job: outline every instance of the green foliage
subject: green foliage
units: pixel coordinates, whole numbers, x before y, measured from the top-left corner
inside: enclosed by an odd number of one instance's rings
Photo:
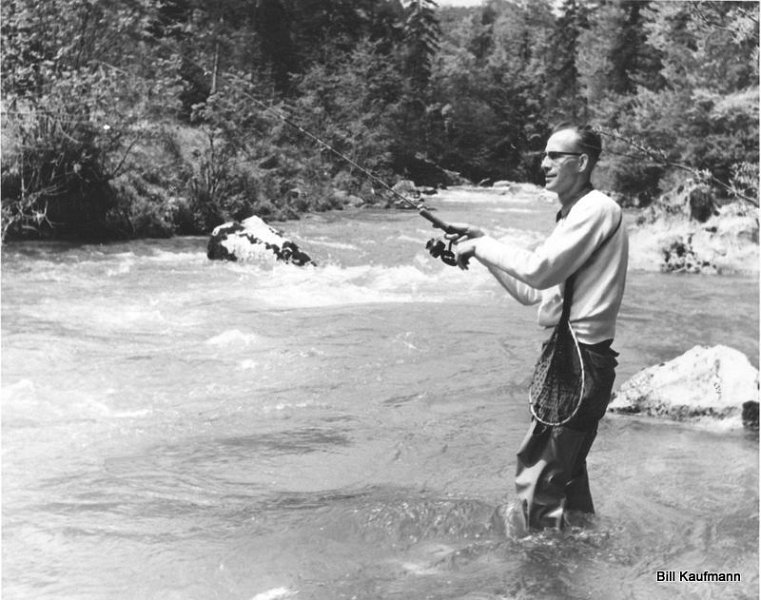
[[[405,44],[404,69],[414,88],[418,91],[423,91],[429,80],[435,55],[438,49],[441,30],[435,10],[437,4],[432,0],[415,0],[409,4],[403,30]]]
[[[759,166],[758,162],[741,162],[733,165],[729,186],[729,197],[732,199],[745,198],[759,198]]]
[[[153,183],[136,171],[126,171],[112,180],[111,185],[115,199],[105,217],[104,229],[109,238],[116,239],[143,237],[169,237],[174,234],[180,206],[163,185]]]
[[[576,64],[578,68],[581,87],[592,119],[599,119],[609,125],[625,116],[629,107],[624,102],[636,94],[638,85],[651,90],[663,88],[664,80],[660,73],[662,67],[657,50],[648,44],[643,26],[648,2],[626,0],[617,2],[604,3],[590,13],[588,27],[580,33]]]
[[[300,96],[292,108],[304,128],[315,133],[329,145],[370,170],[383,173],[388,171],[391,160],[389,150],[394,141],[394,129],[400,110],[400,98],[403,88],[403,82],[394,63],[395,57],[382,53],[378,43],[365,40],[344,60],[332,66],[316,65],[300,80],[299,88]],[[324,147],[319,150],[322,159],[331,163],[331,175],[347,167]],[[292,144],[297,145],[299,132],[290,129],[287,133]]]
[[[582,31],[588,27],[588,10],[585,4],[576,0],[564,0],[561,9],[561,14],[554,26],[552,35],[554,42],[550,47],[548,54],[547,77],[547,106],[553,121],[574,120],[586,120],[586,104],[579,88],[579,70],[577,66],[577,59]]]
[[[32,235],[100,238],[107,235],[106,215],[116,203],[110,181],[119,175],[134,144],[151,131],[151,122],[171,108],[175,92],[172,61],[160,60],[147,61],[139,40],[147,24],[143,5],[138,2],[122,4],[54,1],[43,3],[20,0],[2,5],[3,31],[2,79],[4,91],[4,127],[8,139],[2,161],[2,201],[3,237]],[[159,95],[165,99],[160,105],[151,99]],[[114,48],[113,41],[119,38],[122,48]]]
[[[36,233],[44,236],[57,235],[96,238],[105,236],[105,216],[115,200],[109,182],[123,171],[126,159],[135,144],[152,133],[150,123],[132,102],[119,98],[118,92],[123,86],[122,75],[111,69],[98,68],[92,71],[80,71],[59,76],[36,97],[8,95],[10,109],[4,118],[9,142],[5,149],[2,166],[3,206],[3,233],[15,235]],[[113,110],[122,103],[131,107],[134,112]],[[141,86],[148,94],[152,85]]]
[[[658,54],[662,84],[649,87],[639,85],[635,95],[617,97],[618,106],[609,111],[606,125],[611,126],[619,138],[613,142],[611,150],[620,155],[638,155],[639,161],[630,159],[617,160],[617,180],[627,179],[633,181],[642,176],[642,163],[655,163],[664,176],[676,168],[708,182],[722,194],[734,193],[730,180],[738,164],[758,162],[758,69],[747,58],[751,48],[758,48],[758,31],[746,27],[748,19],[758,21],[758,6],[741,3],[686,2],[682,3],[653,3],[645,10],[643,28],[648,46]],[[655,170],[650,177],[643,180],[652,198],[661,188]]]
[[[546,63],[549,57],[553,19],[550,3],[538,1],[521,5],[493,2],[485,7],[482,14],[469,19],[443,20],[445,31],[431,81],[431,96],[442,106],[439,126],[430,143],[432,157],[452,170],[460,171],[473,180],[510,178],[528,181],[541,181],[536,152],[543,148],[544,138],[549,128],[546,111]]]
[[[71,236],[89,239],[206,232],[220,222],[256,214],[273,219],[294,218],[302,211],[340,208],[348,192],[373,202],[375,183],[327,148],[327,144],[388,182],[416,175],[416,165],[435,163],[476,181],[506,179],[543,183],[539,156],[553,123],[568,118],[592,121],[605,135],[604,155],[597,173],[598,183],[644,205],[659,195],[678,173],[714,187],[727,197],[758,203],[758,3],[741,2],[673,2],[626,0],[531,0],[491,0],[476,8],[439,8],[433,0],[224,0],[211,3],[193,0],[12,0],[1,4],[3,112],[2,237]]]

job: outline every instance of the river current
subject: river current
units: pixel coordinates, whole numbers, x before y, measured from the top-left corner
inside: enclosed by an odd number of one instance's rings
[[[3,599],[322,600],[347,599],[422,600],[758,598],[758,435],[716,423],[689,425],[616,415],[605,417],[588,462],[597,515],[591,528],[518,538],[505,528],[502,516],[513,500],[514,453],[529,423],[525,386],[544,334],[535,323],[535,309],[515,304],[479,264],[464,272],[429,258],[423,245],[435,232],[413,211],[356,210],[308,216],[280,226],[319,263],[316,268],[208,261],[203,237],[85,246],[37,243],[5,245],[2,258],[2,586]],[[758,280],[757,275],[694,276],[630,270],[615,348],[620,352],[617,385],[642,368],[673,358],[696,345],[726,344],[745,352],[758,367]],[[471,222],[532,245],[553,228],[555,205],[533,193],[455,189],[429,199],[446,220]],[[740,582],[679,582],[680,571],[740,573]],[[677,582],[658,581],[658,571],[675,571]]]

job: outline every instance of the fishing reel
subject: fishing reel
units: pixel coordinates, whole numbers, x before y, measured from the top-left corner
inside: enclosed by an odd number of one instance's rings
[[[450,266],[457,266],[457,259],[452,247],[453,242],[450,240],[448,244],[443,240],[439,238],[432,238],[426,244],[426,248],[433,258],[439,258],[444,263]]]
[[[455,240],[449,240],[448,243],[440,238],[434,238],[427,241],[426,248],[434,258],[439,258],[446,264],[450,266],[458,266],[458,261],[455,252],[451,249]],[[420,215],[430,221],[434,227],[442,230],[448,234],[466,235],[469,230],[467,226],[458,226],[447,223],[433,214],[428,209],[424,208],[419,211]],[[464,268],[467,268],[468,261],[466,259],[463,263]]]

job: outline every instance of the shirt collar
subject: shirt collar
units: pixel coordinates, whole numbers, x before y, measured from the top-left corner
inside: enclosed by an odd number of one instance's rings
[[[580,195],[568,205],[562,207],[556,214],[556,222],[558,222],[562,219],[566,217],[575,204],[582,198],[594,190],[594,188],[590,185],[587,187],[585,187]]]

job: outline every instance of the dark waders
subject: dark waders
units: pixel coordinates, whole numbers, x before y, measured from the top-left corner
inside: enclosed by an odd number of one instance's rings
[[[610,340],[593,346],[580,344],[585,368],[586,387],[579,412],[564,426],[547,426],[533,420],[517,454],[516,490],[522,525],[525,529],[561,528],[566,524],[568,512],[595,513],[587,476],[586,459],[597,433],[598,422],[604,414],[610,399],[615,373],[617,353],[610,348]]]

